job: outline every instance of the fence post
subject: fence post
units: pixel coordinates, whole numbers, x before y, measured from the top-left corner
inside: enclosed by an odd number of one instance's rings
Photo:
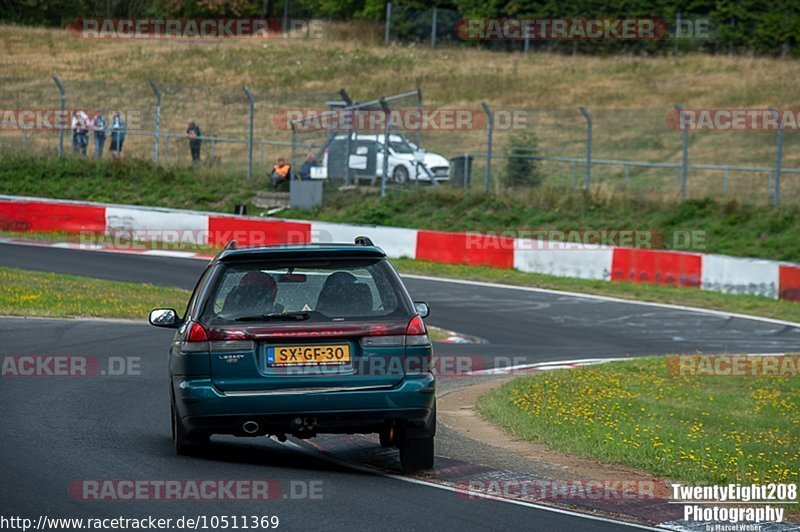
[[[491,164],[493,133],[493,122],[494,116],[491,109],[487,103],[483,102],[481,105],[484,112],[487,118],[487,142],[486,161],[484,181],[484,188],[486,193],[488,193],[490,189]]]
[[[775,112],[778,123],[777,129],[776,150],[775,176],[773,190],[773,205],[778,208],[780,199],[780,185],[782,166],[782,155],[783,133],[781,118],[777,110],[770,109]]]
[[[388,104],[384,98],[380,98],[380,104],[387,117],[384,135],[384,147],[383,152],[381,190],[380,195],[385,198],[386,195],[386,186],[388,177],[389,155],[389,137],[392,126],[392,116]],[[348,161],[348,167],[349,165],[349,159]]]
[[[58,158],[63,157],[63,151],[64,129],[66,124],[70,123],[70,119],[65,116],[65,108],[66,104],[65,87],[58,76],[53,76],[53,79],[59,90],[60,94],[60,104],[61,118],[66,122],[60,124],[59,129]]]
[[[282,26],[281,30],[283,34],[288,33],[288,20],[289,6],[290,0],[285,0],[283,8]]]
[[[688,128],[683,128],[682,135],[682,157],[680,179],[680,200],[684,202],[686,195],[686,191],[688,167],[688,136],[689,132]],[[682,117],[683,107],[680,105],[675,105],[675,108],[678,112],[679,124],[683,124]]]
[[[249,127],[248,150],[248,172],[247,176],[249,180],[252,178],[253,148],[254,122],[254,99],[247,85],[243,85],[243,89],[249,100]]]
[[[586,149],[585,181],[584,188],[586,193],[589,193],[591,182],[591,169],[592,147],[592,127],[593,125],[592,118],[589,112],[585,107],[582,106],[578,108],[586,120],[587,126]]]
[[[431,34],[431,47],[432,49],[436,47],[436,39],[437,17],[437,9],[434,5],[432,13]]]
[[[161,93],[155,81],[151,80],[149,83],[153,92],[156,97],[156,108],[154,122],[154,135],[153,158],[153,162],[157,164],[159,152],[159,137],[160,123],[161,101]]]
[[[389,44],[390,36],[390,32],[392,9],[392,2],[387,2],[386,7],[386,18],[385,23],[384,42],[385,46]]]
[[[291,140],[290,163],[290,181],[295,173],[296,151],[296,144],[297,140],[296,135],[296,130],[294,121],[290,121],[291,133]]]

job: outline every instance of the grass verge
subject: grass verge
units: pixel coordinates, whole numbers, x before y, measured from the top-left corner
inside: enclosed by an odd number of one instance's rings
[[[181,289],[147,284],[117,282],[70,275],[36,272],[11,268],[0,268],[0,315],[59,317],[83,317],[145,319],[151,309],[157,307],[171,307],[183,311],[189,298],[189,292]]]
[[[731,482],[745,483],[796,482],[800,479],[800,379],[765,377],[675,376],[668,370],[665,357],[648,357],[633,360],[545,373],[519,378],[479,398],[477,408],[480,413],[517,437],[545,443],[557,449],[590,457],[607,462],[621,463],[644,469],[657,476],[697,483],[721,484]]]

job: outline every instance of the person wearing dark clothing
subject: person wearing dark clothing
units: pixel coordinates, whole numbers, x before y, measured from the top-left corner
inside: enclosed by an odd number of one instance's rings
[[[200,154],[202,138],[201,130],[200,129],[193,120],[189,120],[186,135],[189,140],[189,144],[193,163],[200,163]]]
[[[112,119],[110,141],[110,151],[114,159],[121,159],[122,157],[123,144],[126,136],[126,126],[119,112],[115,112]]]
[[[309,154],[299,170],[298,174],[301,180],[311,180],[311,169],[314,167],[318,166],[318,165],[313,156],[314,155]]]
[[[102,157],[106,136],[107,123],[101,112],[97,111],[95,115],[92,125],[94,133],[95,157],[98,159]]]

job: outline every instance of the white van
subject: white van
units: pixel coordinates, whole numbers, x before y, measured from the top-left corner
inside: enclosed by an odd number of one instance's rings
[[[449,180],[450,163],[444,156],[426,151],[401,135],[391,133],[389,140],[388,176],[391,181],[398,183],[410,181],[430,182],[432,178],[437,182]],[[384,140],[385,134],[355,134],[351,139],[349,165],[359,178],[381,178],[383,173]],[[320,170],[328,169],[328,154],[332,151],[346,152],[347,135],[339,135],[333,141],[324,154]],[[324,177],[317,171],[315,177]],[[325,178],[329,172],[325,172]]]

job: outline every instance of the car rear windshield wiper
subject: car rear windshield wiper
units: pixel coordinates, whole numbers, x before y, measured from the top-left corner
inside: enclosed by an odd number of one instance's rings
[[[301,312],[277,313],[260,314],[262,315],[245,316],[237,318],[233,321],[300,321],[309,319],[310,315],[309,311],[303,311]]]

